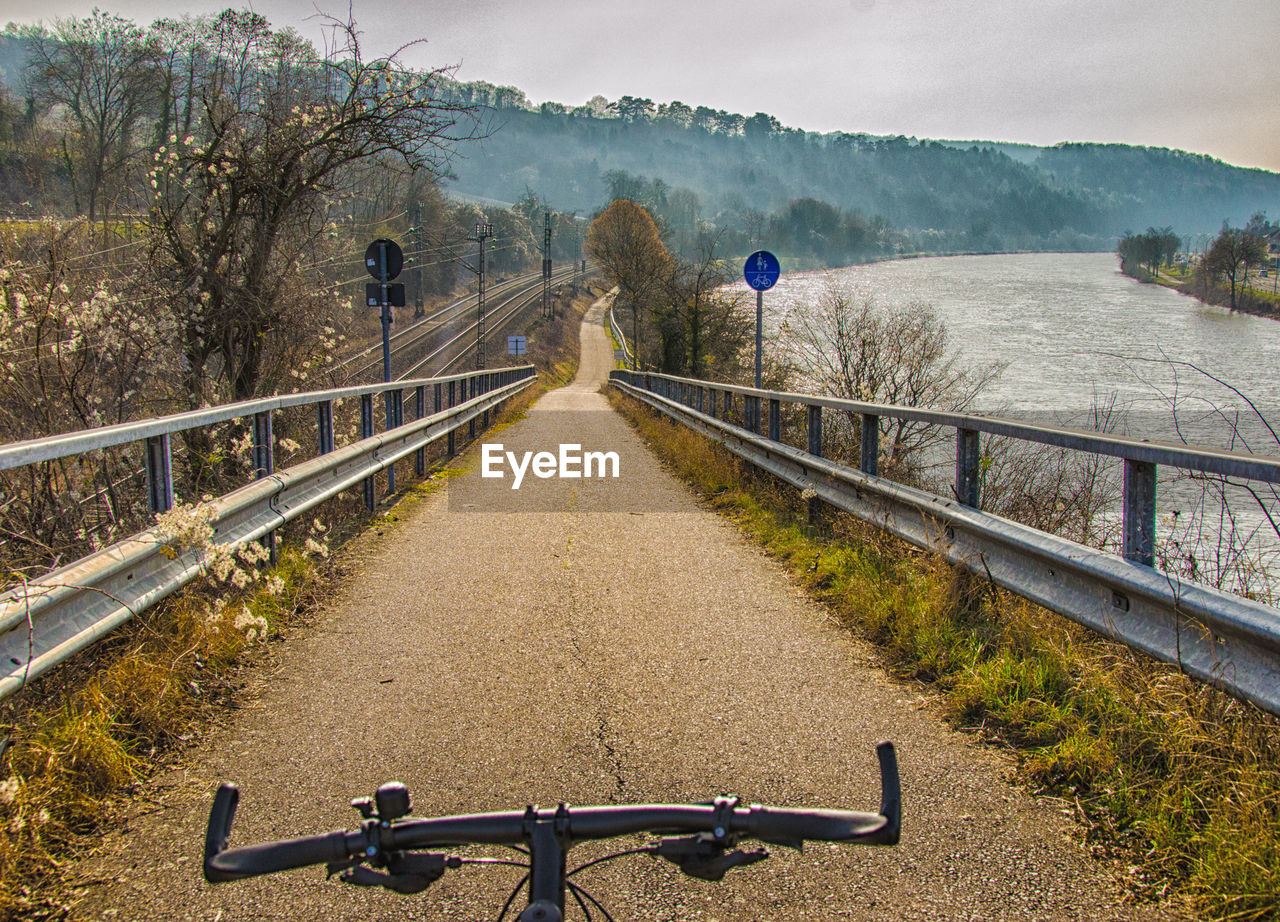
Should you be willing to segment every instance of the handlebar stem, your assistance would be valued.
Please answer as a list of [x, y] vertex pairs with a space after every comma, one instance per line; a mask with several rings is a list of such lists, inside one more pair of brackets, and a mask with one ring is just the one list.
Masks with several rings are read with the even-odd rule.
[[[525, 827], [525, 839], [530, 851], [530, 911], [541, 904], [556, 909], [556, 916], [530, 915], [531, 920], [559, 920], [564, 912], [567, 851], [569, 846], [569, 811], [566, 804], [560, 803], [553, 817], [540, 816], [535, 808], [530, 806], [526, 812]], [[519, 920], [525, 922], [523, 913]]]

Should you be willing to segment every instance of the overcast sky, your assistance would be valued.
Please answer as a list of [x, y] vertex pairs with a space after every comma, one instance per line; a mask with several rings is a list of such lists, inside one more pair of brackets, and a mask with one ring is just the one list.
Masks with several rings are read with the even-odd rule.
[[[579, 105], [598, 93], [614, 100], [624, 94], [750, 114], [767, 111], [789, 127], [950, 139], [979, 139], [1051, 144], [1064, 140], [1114, 142], [1183, 148], [1238, 164], [1280, 171], [1280, 0], [733, 0], [592, 0], [470, 0], [463, 2], [354, 0], [354, 13], [369, 50], [383, 53], [414, 37], [428, 42], [405, 53], [407, 62], [420, 66], [459, 65], [458, 78], [518, 86], [534, 100]], [[159, 16], [216, 11], [229, 3], [210, 0], [98, 0], [100, 7], [146, 23]], [[279, 27], [289, 25], [312, 37], [321, 34], [312, 0], [257, 0], [251, 5]], [[88, 13], [93, 4], [71, 0], [4, 0], [2, 17], [22, 22]], [[345, 14], [346, 7], [322, 3], [321, 9]]]

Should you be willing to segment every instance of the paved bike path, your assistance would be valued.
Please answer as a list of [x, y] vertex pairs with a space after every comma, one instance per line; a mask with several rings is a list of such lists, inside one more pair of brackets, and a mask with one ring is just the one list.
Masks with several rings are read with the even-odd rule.
[[[703, 800], [729, 790], [753, 802], [874, 809], [879, 802], [873, 743], [890, 738], [898, 745], [904, 796], [903, 842], [896, 850], [815, 845], [736, 872], [719, 884], [690, 880], [644, 856], [589, 870], [580, 879], [620, 920], [1043, 919], [1173, 919], [1157, 907], [1127, 905], [1110, 872], [1086, 857], [1062, 811], [1005, 783], [1008, 763], [943, 724], [915, 687], [890, 681], [873, 665], [874, 655], [793, 587], [782, 570], [666, 473], [598, 391], [613, 360], [597, 304], [583, 325], [583, 362], [575, 384], [544, 396], [524, 420], [485, 440], [518, 454], [571, 444], [619, 454], [619, 478], [513, 480], [481, 477], [479, 445], [471, 450], [473, 470], [409, 511], [379, 539], [362, 540], [352, 552], [361, 575], [330, 602], [318, 626], [291, 639], [249, 706], [209, 739], [197, 760], [160, 778], [143, 808], [80, 872], [101, 881], [87, 890], [85, 915], [113, 919], [493, 919], [520, 872], [463, 868], [414, 898], [325, 882], [319, 869], [211, 888], [199, 878], [199, 856], [210, 797], [218, 779], [236, 779], [243, 791], [232, 844], [350, 827], [357, 815], [345, 803], [390, 779], [407, 782], [418, 814], [519, 809], [527, 804]], [[590, 844], [572, 853], [588, 859], [603, 852]]]

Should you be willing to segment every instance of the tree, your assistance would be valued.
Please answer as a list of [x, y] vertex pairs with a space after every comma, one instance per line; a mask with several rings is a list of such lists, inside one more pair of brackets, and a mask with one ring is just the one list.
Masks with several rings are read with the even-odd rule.
[[134, 151], [132, 133], [145, 112], [155, 85], [154, 53], [151, 45], [143, 40], [142, 32], [131, 21], [95, 9], [89, 17], [57, 20], [52, 34], [37, 30], [31, 34], [28, 80], [36, 100], [48, 110], [55, 107], [64, 113], [73, 131], [64, 133], [63, 149], [79, 208], [79, 195], [85, 195], [85, 210], [91, 223], [96, 220], [102, 200]]
[[663, 336], [663, 371], [701, 378], [707, 376], [709, 364], [724, 365], [739, 356], [746, 347], [753, 321], [742, 311], [742, 299], [721, 290], [736, 274], [717, 252], [724, 233], [704, 228], [694, 245], [694, 258], [673, 260], [666, 288], [666, 303], [658, 326]]
[[756, 114], [746, 119], [743, 125], [743, 132], [749, 138], [763, 138], [783, 131], [783, 125], [774, 117], [764, 112], [757, 112]]
[[327, 320], [326, 294], [305, 283], [305, 262], [324, 254], [330, 203], [356, 165], [374, 162], [437, 173], [454, 142], [475, 135], [470, 109], [441, 99], [443, 71], [416, 73], [399, 68], [395, 55], [370, 61], [362, 57], [354, 24], [333, 22], [333, 51], [324, 58], [291, 30], [273, 31], [261, 15], [230, 10], [213, 19], [199, 21], [189, 34], [191, 57], [201, 62], [187, 89], [193, 110], [191, 135], [171, 134], [159, 149], [149, 178], [154, 191], [151, 251], [157, 281], [166, 292], [184, 368], [182, 384], [189, 405], [257, 396], [267, 370], [280, 382], [320, 347], [319, 326]]
[[[1161, 266], [1171, 264], [1174, 256], [1181, 245], [1181, 238], [1169, 227], [1158, 229], [1150, 226], [1145, 233], [1139, 235], [1129, 234], [1122, 238], [1117, 245], [1117, 253], [1121, 260], [1121, 270], [1142, 280], [1155, 280]], [[1137, 269], [1144, 266], [1148, 276], [1143, 276]]]
[[659, 105], [656, 114], [657, 119], [671, 122], [681, 127], [688, 127], [692, 122], [694, 109], [677, 100], [667, 104]]
[[1201, 262], [1201, 269], [1212, 278], [1227, 278], [1230, 288], [1230, 308], [1236, 309], [1238, 284], [1247, 278], [1248, 266], [1266, 263], [1269, 253], [1267, 243], [1262, 237], [1244, 230], [1229, 227], [1224, 224], [1223, 229], [1213, 243]]
[[649, 212], [639, 205], [626, 199], [614, 199], [606, 209], [591, 222], [586, 239], [586, 249], [591, 258], [600, 264], [607, 279], [618, 287], [620, 300], [633, 312], [633, 348], [639, 362], [641, 316], [649, 313], [671, 272], [671, 257]]
[[655, 106], [651, 99], [623, 96], [617, 101], [609, 104], [608, 108], [619, 116], [625, 122], [649, 121], [654, 114]]
[[[1003, 365], [964, 368], [956, 354], [948, 352], [946, 325], [932, 308], [919, 304], [881, 308], [870, 297], [857, 300], [837, 291], [830, 291], [812, 310], [796, 311], [782, 326], [788, 357], [800, 376], [794, 389], [808, 393], [815, 387], [824, 394], [845, 399], [960, 412], [970, 411], [978, 397], [1001, 373]], [[884, 476], [922, 486], [930, 452], [951, 437], [935, 427], [907, 420], [880, 417], [880, 469]], [[836, 417], [856, 446], [861, 419], [857, 413], [846, 412]]]

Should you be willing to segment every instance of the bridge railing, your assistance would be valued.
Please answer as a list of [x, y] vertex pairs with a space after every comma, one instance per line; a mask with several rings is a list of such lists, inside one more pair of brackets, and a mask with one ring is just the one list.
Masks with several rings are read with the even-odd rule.
[[[144, 447], [148, 501], [152, 512], [164, 513], [174, 506], [170, 437], [176, 434], [236, 419], [252, 419], [253, 481], [204, 505], [216, 544], [238, 547], [252, 541], [271, 542], [275, 530], [333, 496], [360, 484], [366, 508], [375, 508], [375, 476], [413, 455], [416, 474], [424, 474], [426, 446], [446, 438], [448, 454], [454, 453], [456, 432], [466, 425], [472, 438], [502, 403], [537, 380], [533, 365], [433, 378], [278, 396], [0, 446], [0, 471], [138, 442]], [[173, 546], [159, 528], [151, 528], [0, 594], [0, 698], [5, 697], [203, 573], [207, 548]], [[313, 405], [316, 413], [316, 456], [276, 472], [272, 418], [276, 411]], [[334, 402], [354, 398], [361, 402], [359, 440], [343, 447], [335, 444]], [[375, 434], [374, 397], [384, 396], [387, 428]], [[406, 424], [403, 417], [404, 394], [412, 392], [416, 417]]]
[[633, 358], [631, 350], [628, 345], [623, 329], [617, 322], [615, 312], [615, 304], [611, 302], [607, 317], [610, 328], [621, 347], [623, 355], [622, 360], [627, 367], [633, 365]]
[[[615, 386], [723, 445], [755, 465], [833, 505], [965, 567], [1033, 601], [1280, 715], [1280, 611], [1258, 602], [1190, 582], [1154, 568], [1157, 469], [1162, 466], [1269, 483], [1280, 483], [1280, 458], [1144, 441], [1092, 432], [971, 415], [765, 390], [653, 373], [618, 370], [610, 374]], [[981, 433], [1123, 459], [1122, 554], [1114, 555], [981, 511], [980, 507]], [[954, 497], [941, 497], [878, 477], [879, 421], [883, 417], [955, 429], [956, 437]], [[823, 410], [854, 414], [861, 419], [862, 444], [857, 468], [823, 458]], [[796, 448], [781, 441], [782, 406], [806, 408], [807, 448]]]

